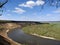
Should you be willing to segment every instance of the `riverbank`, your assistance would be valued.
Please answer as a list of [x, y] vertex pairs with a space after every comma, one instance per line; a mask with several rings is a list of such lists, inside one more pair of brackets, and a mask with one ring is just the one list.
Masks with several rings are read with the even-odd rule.
[[[20, 27], [19, 28], [21, 28], [21, 25], [19, 25], [15, 23], [9, 23], [11, 22], [7, 23], [9, 22], [5, 23], [1, 22], [3, 23], [0, 23], [0, 34], [3, 38], [4, 36], [4, 40], [8, 40], [6, 41], [10, 43], [10, 45], [21, 45], [21, 44], [14, 41], [10, 38], [8, 37], [7, 33], [10, 31], [12, 31], [12, 29]], [[4, 43], [4, 42], [3, 41], [3, 43]]]
[[38, 24], [27, 26], [22, 29], [25, 33], [34, 35], [37, 34], [36, 36], [41, 35], [44, 37], [44, 36], [47, 37], [52, 37], [56, 39], [56, 40], [60, 40], [60, 23], [52, 23], [50, 24]]
[[44, 38], [37, 36], [24, 33], [25, 32], [21, 29], [17, 28], [15, 30], [14, 28], [12, 32], [11, 30], [8, 34], [9, 37], [15, 41], [24, 45], [60, 45], [60, 41], [56, 40], [48, 39], [49, 38]]
[[51, 37], [44, 36], [36, 34], [30, 34], [33, 35], [44, 38], [49, 39], [57, 40], [55, 38]]

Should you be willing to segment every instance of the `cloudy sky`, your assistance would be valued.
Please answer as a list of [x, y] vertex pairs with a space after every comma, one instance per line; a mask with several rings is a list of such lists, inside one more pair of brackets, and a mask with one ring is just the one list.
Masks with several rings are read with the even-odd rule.
[[44, 5], [45, 2], [41, 0], [9, 0], [7, 4], [5, 4], [3, 8], [4, 12], [3, 10], [3, 14], [4, 15], [0, 16], [0, 20], [9, 20], [22, 21], [60, 21], [60, 7], [58, 8], [50, 6], [47, 4], [46, 4], [42, 10], [41, 6]]

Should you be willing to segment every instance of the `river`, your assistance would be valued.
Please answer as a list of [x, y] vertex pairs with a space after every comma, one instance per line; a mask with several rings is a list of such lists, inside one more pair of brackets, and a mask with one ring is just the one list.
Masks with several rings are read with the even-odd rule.
[[60, 45], [60, 41], [48, 39], [35, 36], [24, 33], [23, 30], [22, 30], [18, 28], [14, 29], [12, 31], [8, 32], [8, 37], [9, 37], [13, 40], [19, 43], [24, 44], [25, 43], [27, 45]]

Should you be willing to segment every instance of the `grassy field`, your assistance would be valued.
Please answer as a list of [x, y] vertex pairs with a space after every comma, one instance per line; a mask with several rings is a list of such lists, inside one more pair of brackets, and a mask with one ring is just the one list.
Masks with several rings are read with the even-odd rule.
[[41, 24], [29, 25], [23, 28], [22, 28], [25, 33], [32, 34], [36, 34], [44, 36], [52, 37], [57, 39], [60, 40], [60, 21], [59, 23], [55, 23], [47, 24]]

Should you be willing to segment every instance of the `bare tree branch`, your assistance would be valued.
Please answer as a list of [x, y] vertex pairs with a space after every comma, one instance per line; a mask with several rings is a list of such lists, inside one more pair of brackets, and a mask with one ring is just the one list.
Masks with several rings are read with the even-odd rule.
[[4, 2], [0, 2], [0, 8], [2, 8], [4, 4], [5, 4], [9, 1], [7, 0]]

